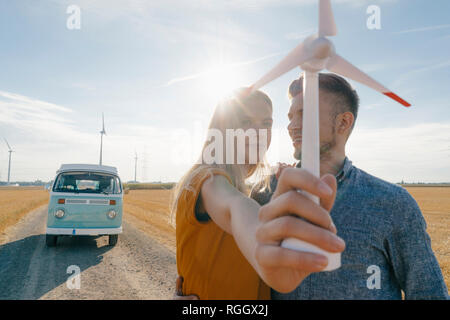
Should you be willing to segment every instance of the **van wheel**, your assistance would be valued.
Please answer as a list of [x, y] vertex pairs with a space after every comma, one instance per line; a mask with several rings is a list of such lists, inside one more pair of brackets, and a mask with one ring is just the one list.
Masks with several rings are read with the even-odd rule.
[[118, 238], [118, 234], [112, 234], [114, 235], [109, 235], [109, 245], [111, 246], [115, 246], [117, 244]]
[[46, 235], [46, 244], [49, 248], [50, 247], [56, 246], [57, 242], [57, 236], [55, 235]]

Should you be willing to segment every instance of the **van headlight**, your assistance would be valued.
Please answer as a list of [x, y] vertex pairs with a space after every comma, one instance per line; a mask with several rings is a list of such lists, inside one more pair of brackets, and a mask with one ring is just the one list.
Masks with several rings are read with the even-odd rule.
[[65, 215], [65, 214], [64, 210], [60, 209], [56, 211], [54, 215], [56, 216], [54, 217], [61, 218]]
[[115, 218], [117, 214], [114, 210], [111, 210], [107, 212], [107, 214], [108, 218], [113, 219]]

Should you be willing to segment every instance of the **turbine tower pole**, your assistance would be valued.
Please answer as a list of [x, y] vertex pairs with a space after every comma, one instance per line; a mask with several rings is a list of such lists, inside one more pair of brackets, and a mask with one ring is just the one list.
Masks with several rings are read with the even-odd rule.
[[105, 127], [104, 122], [104, 115], [102, 112], [102, 131], [100, 131], [101, 137], [100, 153], [100, 157], [99, 164], [102, 165], [102, 149], [103, 139], [103, 135], [106, 135]]
[[100, 153], [100, 157], [99, 164], [102, 165], [102, 146], [103, 138], [103, 134], [101, 131], [101, 138]]
[[9, 155], [8, 172], [8, 178], [7, 183], [9, 186], [10, 182], [10, 176], [11, 160], [11, 155], [13, 151], [8, 142], [5, 137], [4, 140], [8, 148]]
[[137, 154], [135, 151], [135, 170], [134, 181], [137, 182], [137, 162], [138, 156], [137, 158]]

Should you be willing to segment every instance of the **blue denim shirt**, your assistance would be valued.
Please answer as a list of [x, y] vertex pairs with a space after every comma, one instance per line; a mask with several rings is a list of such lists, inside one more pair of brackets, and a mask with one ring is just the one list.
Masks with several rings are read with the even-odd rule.
[[[349, 159], [345, 158], [343, 169], [336, 175], [338, 185], [336, 199], [330, 214], [338, 230], [337, 234], [346, 241], [346, 248], [341, 257], [341, 267], [335, 271], [314, 273], [304, 279], [298, 288], [286, 295], [272, 290], [272, 298], [284, 300], [291, 299], [401, 299], [403, 290], [406, 299], [448, 299], [448, 292], [438, 263], [432, 250], [430, 238], [426, 231], [426, 223], [416, 202], [410, 194], [402, 187], [379, 179], [353, 166]], [[252, 192], [252, 197], [262, 205], [270, 200], [271, 192]], [[271, 189], [275, 190], [277, 180], [272, 176]]]

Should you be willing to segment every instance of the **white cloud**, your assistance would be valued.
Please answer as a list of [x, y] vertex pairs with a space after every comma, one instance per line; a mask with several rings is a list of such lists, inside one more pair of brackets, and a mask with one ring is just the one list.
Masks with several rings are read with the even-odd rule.
[[[81, 8], [92, 10], [115, 17], [126, 14], [140, 15], [144, 15], [154, 11], [164, 9], [190, 10], [201, 11], [199, 10], [218, 12], [226, 10], [250, 10], [261, 9], [280, 6], [301, 6], [318, 5], [318, 0], [287, 0], [283, 1], [275, 0], [192, 0], [188, 1], [178, 0], [153, 1], [141, 0], [130, 0], [126, 1], [116, 0], [98, 0], [94, 1], [88, 0], [78, 0], [77, 3]], [[331, 5], [336, 6], [342, 4], [358, 7], [364, 5], [373, 4], [373, 0], [333, 0]], [[53, 0], [55, 3], [67, 6], [73, 4], [73, 0]], [[378, 0], [377, 3], [391, 3], [396, 2], [399, 0]]]
[[398, 34], [413, 33], [420, 32], [437, 30], [450, 28], [450, 24], [446, 24], [442, 25], [437, 25], [425, 27], [409, 29], [404, 30], [395, 32], [392, 33], [394, 34]]
[[422, 67], [413, 69], [413, 70], [406, 72], [398, 76], [396, 80], [394, 82], [392, 86], [397, 87], [405, 83], [414, 76], [417, 78], [417, 74], [424, 73], [435, 70], [441, 70], [450, 67], [450, 60], [444, 60], [446, 61], [442, 61], [434, 62]]
[[347, 144], [349, 157], [360, 168], [388, 181], [397, 182], [404, 180], [410, 182], [441, 182], [450, 181], [450, 169], [449, 165], [450, 159], [450, 123], [428, 123], [402, 128], [394, 128], [372, 129], [356, 128]]
[[169, 86], [176, 83], [196, 79], [202, 77], [209, 76], [218, 72], [225, 70], [230, 71], [228, 70], [252, 64], [286, 53], [284, 52], [277, 52], [260, 57], [248, 61], [236, 62], [230, 63], [219, 66], [217, 69], [213, 69], [198, 73], [180, 77], [172, 78], [174, 79], [169, 80], [165, 86]]
[[0, 97], [10, 101], [15, 101], [23, 103], [25, 105], [29, 106], [31, 105], [41, 110], [55, 110], [67, 112], [71, 112], [72, 111], [68, 108], [51, 103], [31, 98], [21, 95], [4, 91], [0, 91]]
[[[0, 101], [0, 122], [6, 130], [8, 140], [15, 151], [13, 155], [12, 172], [12, 181], [40, 179], [46, 180], [51, 178], [60, 164], [69, 162], [94, 163], [98, 162], [99, 142], [99, 132], [83, 127], [82, 123], [68, 120], [67, 116], [75, 115], [68, 108], [16, 94], [0, 92], [3, 101]], [[348, 143], [348, 155], [355, 165], [374, 175], [391, 182], [406, 181], [441, 182], [450, 180], [450, 123], [429, 123], [402, 128], [390, 128], [376, 129], [356, 128]], [[196, 159], [206, 132], [207, 122], [192, 124], [185, 128], [157, 128], [140, 125], [111, 123], [107, 122], [109, 133], [104, 139], [104, 154], [105, 164], [117, 166], [124, 181], [129, 180], [134, 176], [134, 150], [138, 152], [138, 180], [154, 180], [160, 179], [175, 181], [183, 174]], [[268, 158], [273, 165], [278, 161], [290, 163], [294, 160], [292, 156], [293, 149], [285, 128], [274, 128], [272, 145], [269, 150]], [[0, 157], [1, 177], [4, 181], [7, 171], [7, 152], [1, 152]], [[22, 131], [22, 137], [17, 137], [17, 131]]]
[[72, 141], [75, 137], [79, 139], [83, 137], [74, 127], [74, 122], [72, 119], [73, 111], [66, 107], [14, 93], [0, 91], [0, 122], [5, 126], [9, 126], [16, 129], [10, 133], [16, 135], [16, 130], [20, 130], [30, 135], [30, 139], [39, 136], [55, 140], [64, 141]]
[[284, 39], [285, 38], [288, 40], [302, 40], [307, 37], [317, 32], [317, 30], [312, 28], [310, 28], [305, 31], [299, 32], [291, 32], [284, 35]]
[[[11, 181], [28, 181], [38, 179], [46, 181], [52, 179], [55, 172], [62, 163], [98, 163], [100, 139], [99, 135], [100, 127], [94, 129], [87, 127], [81, 115], [66, 107], [35, 99], [15, 93], [0, 91], [0, 136], [4, 135], [15, 152], [12, 156], [11, 175]], [[138, 180], [154, 180], [160, 178], [166, 181], [176, 181], [193, 162], [206, 129], [207, 123], [203, 123], [199, 129], [181, 131], [177, 128], [160, 128], [123, 122], [115, 122], [111, 119], [106, 118], [107, 135], [103, 139], [103, 158], [105, 164], [116, 166], [124, 181], [131, 180], [134, 176], [134, 151], [138, 152]], [[8, 166], [8, 155], [6, 151], [6, 144], [2, 143], [0, 150], [0, 181], [6, 180]]]

